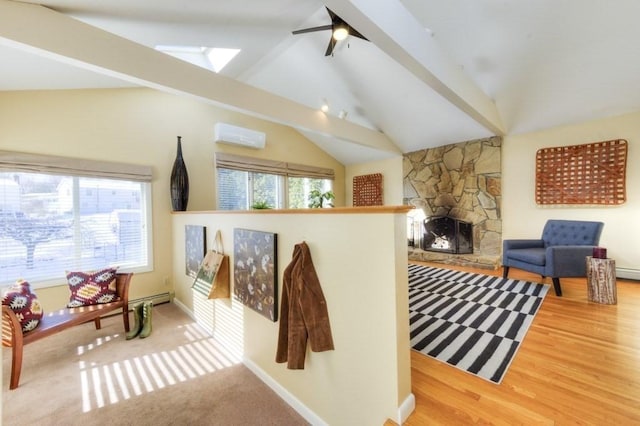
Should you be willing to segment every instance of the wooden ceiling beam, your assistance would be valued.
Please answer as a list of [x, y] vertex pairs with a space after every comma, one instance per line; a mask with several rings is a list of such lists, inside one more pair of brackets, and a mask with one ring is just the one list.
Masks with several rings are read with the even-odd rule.
[[494, 101], [488, 96], [463, 72], [462, 68], [450, 59], [431, 35], [404, 6], [400, 0], [373, 1], [367, 0], [325, 0], [325, 5], [355, 28], [389, 56], [436, 92], [484, 127], [496, 135], [504, 135], [506, 132]]
[[326, 115], [320, 111], [191, 64], [87, 24], [63, 14], [39, 5], [0, 0], [0, 43], [65, 63], [162, 91], [185, 95], [226, 108], [308, 132], [337, 138], [341, 140], [400, 155], [400, 150], [385, 134], [336, 117]]

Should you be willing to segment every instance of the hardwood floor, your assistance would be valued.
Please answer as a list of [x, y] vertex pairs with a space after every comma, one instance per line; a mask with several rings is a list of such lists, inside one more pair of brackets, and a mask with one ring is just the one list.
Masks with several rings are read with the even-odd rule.
[[[450, 366], [412, 351], [412, 387], [416, 400], [416, 409], [405, 424], [409, 426], [436, 425], [467, 425], [471, 424], [522, 425], [543, 424], [558, 425], [640, 425], [640, 282], [617, 279], [618, 302], [616, 306], [587, 302], [586, 278], [562, 278], [563, 297], [557, 297], [551, 288], [505, 377], [500, 385], [496, 385]], [[540, 276], [512, 268], [509, 277], [540, 282]], [[423, 264], [500, 276], [503, 270], [493, 271], [415, 262]], [[551, 284], [548, 278], [544, 283]]]

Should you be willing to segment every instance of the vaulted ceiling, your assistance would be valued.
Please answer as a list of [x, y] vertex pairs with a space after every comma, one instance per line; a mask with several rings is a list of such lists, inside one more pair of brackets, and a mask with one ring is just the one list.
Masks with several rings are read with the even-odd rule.
[[[203, 0], [72, 0], [14, 1], [0, 0], [0, 90], [91, 88], [142, 86], [179, 94], [292, 126], [344, 164], [372, 161], [416, 150], [494, 135], [522, 133], [640, 110], [640, 27], [635, 22], [640, 14], [640, 2], [633, 0], [606, 2], [599, 0], [384, 0], [238, 0], [230, 2]], [[242, 50], [218, 75], [152, 49], [159, 44], [237, 48]], [[330, 36], [329, 30], [295, 35], [291, 31], [330, 23], [327, 6], [370, 41], [352, 37], [338, 43], [332, 56], [324, 56]], [[324, 100], [331, 109], [325, 114], [318, 110]]]

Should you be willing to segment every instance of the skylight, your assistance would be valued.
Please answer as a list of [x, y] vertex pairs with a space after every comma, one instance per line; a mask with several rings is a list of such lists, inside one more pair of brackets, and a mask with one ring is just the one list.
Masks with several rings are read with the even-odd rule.
[[178, 46], [160, 45], [155, 47], [157, 50], [193, 64], [210, 70], [219, 73], [240, 51], [240, 49], [188, 46]]

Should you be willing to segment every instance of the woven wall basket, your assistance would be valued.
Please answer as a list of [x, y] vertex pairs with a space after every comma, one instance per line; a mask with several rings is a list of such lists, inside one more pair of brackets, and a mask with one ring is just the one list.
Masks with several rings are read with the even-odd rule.
[[536, 156], [536, 179], [535, 196], [537, 204], [573, 204], [616, 205], [624, 203], [626, 199], [626, 175], [627, 141], [622, 139], [613, 140], [586, 144], [542, 149], [538, 150]]
[[353, 177], [353, 206], [370, 206], [383, 205], [383, 176], [379, 173], [359, 176]]

